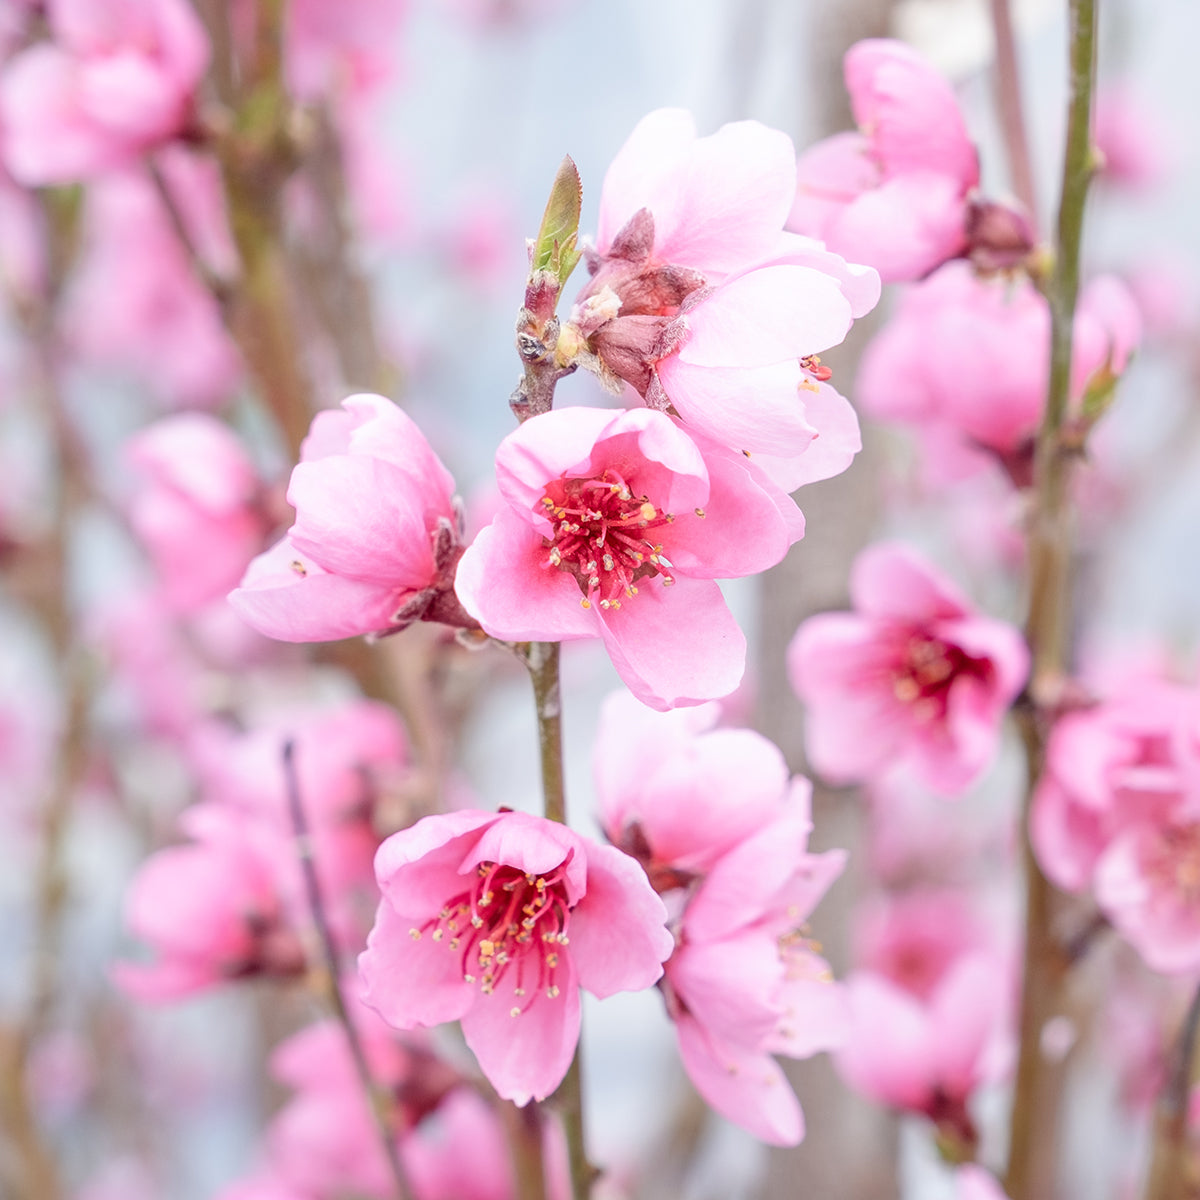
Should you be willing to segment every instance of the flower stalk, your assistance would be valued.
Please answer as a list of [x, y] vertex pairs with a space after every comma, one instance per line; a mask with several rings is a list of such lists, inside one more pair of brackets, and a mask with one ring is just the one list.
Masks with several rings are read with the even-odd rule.
[[1068, 123], [1052, 271], [1045, 287], [1051, 314], [1051, 361], [1046, 405], [1035, 448], [1032, 503], [1028, 540], [1030, 593], [1027, 634], [1032, 659], [1031, 710], [1022, 717], [1029, 781], [1022, 824], [1023, 856], [1026, 878], [1026, 948], [1021, 1000], [1020, 1047], [1012, 1109], [1010, 1153], [1005, 1188], [1012, 1200], [1029, 1200], [1052, 1193], [1064, 1062], [1050, 1062], [1041, 1049], [1045, 1023], [1063, 1011], [1066, 970], [1060, 949], [1051, 932], [1059, 896], [1036, 862], [1028, 836], [1031, 797], [1042, 772], [1046, 746], [1067, 667], [1070, 614], [1070, 568], [1073, 524], [1068, 492], [1074, 455], [1063, 439], [1068, 404], [1084, 210], [1095, 161], [1090, 138], [1092, 100], [1096, 73], [1097, 0], [1071, 0]]

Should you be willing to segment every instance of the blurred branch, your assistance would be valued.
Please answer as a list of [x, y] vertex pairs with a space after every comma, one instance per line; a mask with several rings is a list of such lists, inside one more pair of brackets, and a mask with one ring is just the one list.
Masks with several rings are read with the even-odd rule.
[[309, 909], [317, 934], [322, 955], [326, 989], [333, 1010], [345, 1033], [353, 1061], [379, 1134], [383, 1151], [393, 1180], [395, 1200], [404, 1200], [412, 1194], [397, 1148], [391, 1121], [391, 1101], [374, 1080], [358, 1030], [345, 1002], [340, 980], [341, 967], [337, 948], [329, 923], [313, 855], [313, 843], [304, 810], [295, 763], [295, 743], [289, 739], [283, 747], [283, 766], [289, 810]]
[[1028, 544], [1030, 595], [1026, 633], [1033, 661], [1029, 690], [1034, 706], [1021, 720], [1027, 755], [1028, 785], [1022, 825], [1023, 858], [1026, 875], [1026, 943], [1020, 1015], [1020, 1048], [1012, 1107], [1010, 1152], [1005, 1187], [1012, 1200], [1029, 1200], [1054, 1194], [1064, 1062], [1049, 1063], [1042, 1049], [1042, 1033], [1048, 1021], [1063, 1009], [1065, 976], [1060, 950], [1051, 932], [1060, 896], [1040, 870], [1030, 843], [1029, 814], [1032, 796], [1043, 769], [1046, 747], [1067, 667], [1067, 643], [1070, 620], [1070, 565], [1073, 542], [1069, 484], [1074, 457], [1063, 444], [1062, 433], [1068, 409], [1075, 309], [1080, 277], [1080, 249], [1085, 205], [1094, 162], [1090, 139], [1091, 109], [1096, 63], [1097, 0], [1070, 0], [1069, 108], [1053, 271], [1045, 289], [1051, 313], [1051, 359], [1046, 407], [1037, 439]]
[[1197, 1047], [1200, 1025], [1200, 987], [1194, 995], [1180, 1030], [1177, 1052], [1172, 1071], [1161, 1096], [1155, 1119], [1153, 1152], [1144, 1194], [1145, 1200], [1188, 1200], [1189, 1192], [1187, 1144], [1187, 1126], [1190, 1092], [1198, 1072]]
[[996, 85], [998, 106], [1014, 192], [1035, 223], [1037, 219], [1036, 192], [1023, 109], [1020, 76], [1012, 22], [1010, 0], [990, 0], [996, 53]]

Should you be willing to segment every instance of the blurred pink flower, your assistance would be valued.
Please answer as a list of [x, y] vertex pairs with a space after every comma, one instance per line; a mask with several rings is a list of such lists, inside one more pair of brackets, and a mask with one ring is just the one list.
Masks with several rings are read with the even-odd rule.
[[295, 975], [305, 970], [305, 952], [287, 920], [277, 886], [277, 855], [281, 847], [250, 832], [231, 810], [200, 805], [187, 811], [179, 821], [193, 842], [157, 851], [142, 865], [131, 884], [126, 899], [126, 921], [134, 935], [154, 947], [158, 960], [151, 964], [121, 962], [112, 967], [114, 980], [129, 994], [148, 1003], [174, 1000], [234, 979], [256, 974]]
[[970, 1163], [957, 1168], [956, 1177], [956, 1200], [1007, 1200], [1007, 1195], [994, 1175], [976, 1164]]
[[[105, 176], [87, 188], [84, 222], [84, 254], [68, 293], [64, 318], [67, 336], [75, 352], [93, 362], [130, 370], [165, 403], [180, 407], [211, 406], [228, 398], [240, 377], [239, 357], [225, 330], [215, 299], [196, 277], [152, 183], [142, 174], [132, 170]], [[220, 233], [212, 229], [210, 252], [221, 262]], [[211, 209], [209, 198], [194, 207]]]
[[366, 1001], [396, 1028], [405, 1029], [457, 1020], [485, 1075], [502, 1096], [519, 1104], [545, 1097], [559, 1085], [570, 1063], [579, 1034], [580, 986], [600, 997], [651, 986], [659, 977], [673, 941], [664, 926], [666, 912], [635, 862], [617, 850], [591, 843], [557, 823], [515, 812], [496, 814], [468, 810], [428, 817], [383, 842], [375, 867], [383, 896], [367, 949], [358, 962]]
[[866, 970], [851, 972], [845, 982], [850, 1018], [849, 1032], [834, 1061], [847, 1084], [874, 1100], [902, 1110], [921, 1113], [936, 1123], [942, 1132], [971, 1147], [977, 1136], [967, 1105], [978, 1086], [1002, 1079], [1011, 1066], [1012, 1049], [1013, 977], [1005, 962], [994, 953], [978, 949], [952, 958], [921, 998], [882, 974]]
[[16, 180], [31, 186], [75, 182], [128, 163], [142, 153], [181, 134], [192, 119], [195, 91], [207, 66], [210, 51], [204, 28], [187, 0], [47, 0], [45, 7], [52, 40], [28, 47], [10, 60], [0, 81], [0, 124], [5, 162]]
[[830, 374], [815, 355], [843, 340], [851, 322], [876, 304], [880, 286], [875, 271], [850, 265], [811, 240], [782, 232], [794, 175], [794, 152], [787, 136], [752, 121], [726, 125], [713, 136], [697, 138], [691, 115], [681, 110], [660, 110], [643, 119], [611, 164], [603, 186], [596, 253], [588, 261], [594, 277], [581, 293], [570, 320], [601, 365], [601, 375], [631, 384], [654, 409], [673, 406], [685, 423], [735, 450], [760, 453], [768, 470], [779, 460], [779, 482], [788, 489], [844, 470], [860, 446], [854, 410], [826, 383]]
[[509, 504], [469, 547], [459, 564], [456, 587], [462, 603], [494, 637], [515, 641], [602, 638], [624, 683], [645, 703], [660, 710], [733, 692], [744, 669], [745, 641], [714, 580], [756, 573], [779, 561], [803, 531], [803, 519], [791, 499], [738, 455], [708, 441], [696, 442], [665, 414], [645, 409], [616, 412], [576, 407], [558, 410], [528, 420], [501, 444], [496, 457], [499, 488]]
[[234, 432], [221, 421], [200, 413], [185, 413], [163, 419], [137, 433], [126, 445], [126, 458], [140, 477], [129, 503], [129, 519], [134, 530], [154, 560], [168, 605], [179, 611], [190, 612], [225, 595], [238, 582], [251, 558], [261, 547], [267, 532], [267, 520], [259, 503], [259, 481], [253, 464]]
[[460, 538], [460, 517], [452, 479], [414, 423], [396, 406], [379, 395], [361, 394], [347, 398], [340, 409], [318, 413], [301, 448], [301, 462], [293, 470], [287, 500], [296, 508], [296, 520], [283, 540], [251, 562], [241, 586], [230, 594], [229, 601], [250, 626], [271, 637], [291, 642], [328, 641], [363, 634], [394, 632], [423, 617], [467, 624], [450, 591]]
[[[1028, 280], [987, 279], [976, 275], [967, 263], [953, 263], [942, 268], [927, 281], [906, 291], [895, 316], [867, 348], [858, 378], [858, 395], [864, 408], [875, 417], [923, 426], [947, 426], [956, 437], [998, 454], [1018, 483], [1027, 482], [1031, 444], [1044, 408], [1049, 355], [1050, 318], [1047, 303]], [[1106, 365], [1120, 376], [1141, 337], [1140, 316], [1127, 290], [1113, 277], [1100, 277], [1083, 289], [1077, 311], [1073, 353], [1072, 394], [1077, 402], [1091, 378]]]
[[1154, 112], [1136, 92], [1123, 85], [1110, 83], [1097, 89], [1093, 109], [1093, 142], [1101, 156], [1100, 177], [1133, 189], [1150, 189], [1164, 181], [1172, 168], [1173, 149], [1161, 115]]
[[978, 160], [951, 87], [914, 50], [899, 41], [872, 39], [859, 42], [847, 52], [844, 65], [846, 85], [859, 132], [838, 134], [814, 145], [799, 158], [796, 193], [787, 228], [821, 239], [832, 251], [876, 268], [886, 283], [916, 279], [967, 249], [967, 203], [979, 180]]
[[806, 746], [814, 767], [834, 783], [868, 780], [903, 760], [926, 786], [947, 797], [961, 794], [982, 774], [995, 756], [1004, 715], [1026, 679], [1029, 653], [1019, 632], [1009, 624], [980, 615], [958, 589], [914, 551], [898, 543], [879, 543], [861, 552], [852, 569], [851, 592], [855, 613], [820, 614], [801, 624], [788, 650], [788, 665], [793, 686], [807, 706]]

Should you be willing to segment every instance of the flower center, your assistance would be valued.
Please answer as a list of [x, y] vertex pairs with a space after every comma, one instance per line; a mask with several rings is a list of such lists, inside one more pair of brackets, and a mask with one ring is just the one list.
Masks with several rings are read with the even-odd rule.
[[1143, 859], [1143, 869], [1148, 877], [1160, 886], [1176, 893], [1180, 902], [1187, 908], [1200, 908], [1200, 823], [1185, 826], [1169, 825], [1157, 831]]
[[570, 911], [563, 882], [573, 851], [553, 872], [538, 876], [508, 865], [486, 862], [479, 864], [473, 885], [449, 900], [437, 915], [409, 933], [417, 941], [428, 931], [434, 942], [446, 942], [449, 950], [461, 954], [462, 977], [466, 983], [478, 983], [483, 994], [490, 995], [504, 976], [514, 971], [513, 994], [519, 998], [529, 995], [529, 999], [511, 1010], [512, 1017], [522, 1015], [542, 991], [551, 1000], [560, 994], [555, 980], [560, 948], [566, 946]]
[[672, 565], [663, 554], [663, 546], [652, 539], [649, 531], [674, 522], [673, 514], [660, 512], [645, 496], [636, 497], [618, 472], [608, 468], [600, 478], [583, 479], [563, 477], [548, 484], [541, 503], [554, 522], [554, 534], [545, 540], [550, 565], [573, 575], [584, 594], [580, 604], [587, 609], [596, 601], [602, 609], [620, 609], [622, 601], [637, 595], [637, 580], [660, 575], [664, 586], [673, 585]]
[[949, 691], [954, 679], [963, 674], [982, 677], [988, 669], [988, 663], [970, 657], [960, 648], [923, 633], [912, 633], [902, 649], [902, 659], [893, 671], [893, 692], [897, 699], [912, 706], [916, 718], [923, 721], [945, 718]]

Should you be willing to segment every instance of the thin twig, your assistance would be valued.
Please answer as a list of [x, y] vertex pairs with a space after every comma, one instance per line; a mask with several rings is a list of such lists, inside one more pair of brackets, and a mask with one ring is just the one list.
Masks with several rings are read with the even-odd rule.
[[1198, 988], [1189, 1007], [1179, 1034], [1177, 1051], [1171, 1074], [1161, 1096], [1155, 1122], [1155, 1142], [1144, 1195], [1146, 1200], [1185, 1200], [1187, 1193], [1187, 1169], [1186, 1140], [1190, 1092], [1196, 1075], [1198, 1032], [1200, 1028], [1200, 988]]
[[295, 763], [295, 742], [289, 739], [284, 745], [282, 755], [288, 805], [309, 908], [324, 960], [330, 1002], [345, 1032], [351, 1053], [381, 1139], [384, 1152], [393, 1181], [396, 1200], [405, 1200], [412, 1194], [389, 1122], [389, 1100], [374, 1080], [356, 1025], [351, 1017], [341, 988], [339, 955], [328, 920], [313, 855], [313, 844], [305, 816]]
[[991, 0], [992, 23], [996, 50], [996, 80], [997, 100], [1014, 193], [1028, 212], [1032, 220], [1036, 220], [1036, 192], [1022, 101], [1020, 77], [1009, 0]]
[[1049, 932], [1059, 895], [1038, 867], [1029, 839], [1029, 813], [1033, 793], [1042, 772], [1055, 703], [1067, 665], [1070, 590], [1071, 512], [1068, 497], [1073, 456], [1063, 446], [1062, 431], [1068, 409], [1074, 318], [1080, 275], [1079, 261], [1085, 203], [1094, 162], [1090, 138], [1091, 110], [1096, 58], [1096, 0], [1071, 0], [1069, 107], [1053, 271], [1045, 289], [1051, 313], [1051, 360], [1046, 407], [1035, 450], [1033, 496], [1029, 533], [1030, 593], [1027, 634], [1032, 660], [1030, 691], [1034, 708], [1020, 720], [1028, 759], [1028, 783], [1022, 828], [1026, 882], [1026, 944], [1021, 1003], [1019, 1053], [1011, 1119], [1011, 1143], [1005, 1187], [1012, 1200], [1027, 1200], [1052, 1193], [1063, 1064], [1049, 1064], [1042, 1053], [1042, 1033], [1047, 1021], [1062, 1008], [1064, 975], [1060, 952]]

